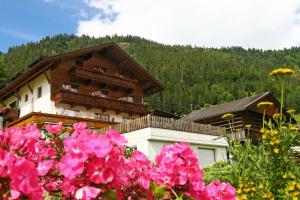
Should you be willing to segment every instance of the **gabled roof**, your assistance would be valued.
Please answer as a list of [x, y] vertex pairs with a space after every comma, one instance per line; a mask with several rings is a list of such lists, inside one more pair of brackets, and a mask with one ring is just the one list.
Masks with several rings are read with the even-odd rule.
[[[252, 105], [253, 105], [258, 101], [263, 98], [267, 96], [273, 96], [270, 92], [266, 92], [260, 94], [236, 100], [222, 104], [212, 106], [207, 108], [203, 108], [199, 110], [194, 111], [188, 115], [180, 119], [190, 121], [196, 121], [216, 116], [225, 114], [226, 113], [232, 113], [241, 111], [246, 110]], [[274, 96], [275, 101], [277, 101], [275, 98]]]
[[37, 76], [53, 66], [56, 63], [64, 59], [79, 57], [87, 55], [92, 55], [94, 52], [105, 51], [109, 52], [114, 58], [116, 60], [120, 62], [126, 62], [126, 67], [141, 81], [145, 84], [144, 90], [146, 91], [145, 94], [148, 95], [157, 92], [161, 91], [165, 88], [161, 84], [132, 58], [114, 42], [108, 43], [92, 47], [84, 48], [77, 50], [64, 53], [53, 56], [45, 57], [41, 57], [32, 63], [28, 66], [29, 70], [21, 75], [17, 77], [10, 82], [5, 87], [0, 90], [0, 100], [16, 90], [27, 82], [33, 79]]

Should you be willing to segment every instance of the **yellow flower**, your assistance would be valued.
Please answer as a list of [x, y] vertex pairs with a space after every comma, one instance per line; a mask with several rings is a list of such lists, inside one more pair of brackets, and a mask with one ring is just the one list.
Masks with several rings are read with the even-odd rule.
[[279, 68], [274, 70], [268, 75], [273, 76], [278, 76], [287, 75], [291, 75], [295, 74], [295, 71], [289, 68]]
[[263, 128], [261, 128], [260, 131], [260, 133], [265, 134], [267, 134], [268, 130]]
[[260, 183], [258, 187], [261, 189], [265, 188], [264, 187], [264, 184], [262, 183]]
[[243, 193], [241, 192], [243, 191], [239, 188], [235, 191], [239, 194]]
[[245, 194], [238, 196], [238, 200], [247, 200], [248, 199], [246, 194]]
[[294, 181], [290, 181], [288, 185], [288, 190], [291, 191], [295, 190], [295, 187], [297, 183]]
[[279, 154], [279, 150], [276, 146], [273, 150], [273, 152], [277, 154], [278, 152]]
[[245, 126], [246, 129], [250, 129], [252, 125], [248, 124], [246, 125]]
[[256, 188], [254, 187], [251, 188], [252, 191], [256, 191]]
[[286, 172], [282, 177], [284, 179], [288, 178], [288, 176]]
[[274, 145], [274, 141], [273, 140], [269, 142], [270, 145]]
[[232, 119], [234, 116], [234, 114], [229, 113], [222, 115], [222, 117], [220, 118], [229, 120]]
[[278, 133], [278, 131], [274, 129], [271, 129], [269, 132], [271, 136], [277, 135]]
[[300, 129], [299, 128], [295, 126], [291, 126], [290, 125], [289, 130], [296, 132]]
[[287, 130], [287, 127], [286, 126], [282, 126], [280, 129], [284, 131], [285, 130]]
[[294, 109], [291, 109], [287, 110], [287, 113], [292, 114], [296, 113], [295, 112], [295, 110]]
[[264, 135], [263, 133], [262, 138], [264, 141], [267, 137], [267, 135], [265, 134]]
[[266, 191], [263, 195], [264, 198], [268, 199], [272, 199], [273, 198], [273, 194], [269, 191], [267, 193]]
[[279, 113], [275, 113], [273, 116], [274, 119], [279, 119], [280, 118], [280, 114]]
[[271, 102], [261, 102], [257, 104], [257, 107], [260, 109], [267, 109], [273, 106], [274, 104]]
[[248, 193], [250, 190], [250, 188], [245, 188], [242, 190], [246, 193]]
[[277, 139], [273, 140], [274, 145], [275, 144], [279, 144], [280, 142], [280, 140], [276, 138]]
[[296, 178], [295, 175], [291, 174], [290, 177], [291, 179], [295, 179]]

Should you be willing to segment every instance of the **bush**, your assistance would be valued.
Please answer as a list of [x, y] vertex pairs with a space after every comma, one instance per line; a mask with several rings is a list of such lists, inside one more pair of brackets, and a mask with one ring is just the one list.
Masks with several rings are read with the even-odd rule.
[[154, 164], [149, 161], [143, 153], [136, 151], [128, 153], [125, 146], [126, 141], [125, 137], [112, 130], [107, 131], [105, 135], [98, 135], [94, 132], [86, 128], [86, 123], [73, 124], [74, 131], [62, 140], [61, 133], [63, 132], [61, 124], [53, 125], [47, 125], [43, 133], [32, 124], [22, 128], [10, 128], [0, 132], [0, 199], [100, 199], [151, 199], [218, 199], [231, 200], [235, 199], [235, 190], [230, 184], [214, 181], [205, 186], [203, 179], [202, 181], [203, 172], [200, 168], [197, 156], [186, 143], [179, 143], [163, 147]]

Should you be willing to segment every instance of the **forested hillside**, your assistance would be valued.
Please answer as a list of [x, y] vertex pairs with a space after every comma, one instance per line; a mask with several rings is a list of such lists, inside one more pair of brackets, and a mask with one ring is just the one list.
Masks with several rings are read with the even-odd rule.
[[[189, 113], [192, 109], [228, 101], [267, 91], [272, 91], [277, 97], [277, 83], [269, 78], [268, 74], [271, 70], [280, 66], [288, 66], [298, 70], [300, 65], [300, 48], [294, 48], [275, 51], [265, 51], [254, 49], [245, 49], [238, 47], [216, 49], [187, 46], [173, 46], [161, 44], [140, 38], [131, 36], [121, 37], [117, 36], [100, 38], [93, 38], [86, 36], [79, 37], [72, 35], [59, 35], [52, 37], [47, 37], [36, 43], [30, 43], [15, 47], [10, 48], [6, 54], [0, 54], [0, 81], [1, 75], [5, 74], [7, 80], [20, 72], [26, 71], [28, 65], [40, 56], [53, 55], [68, 51], [112, 41], [116, 42], [131, 56], [163, 84], [166, 89], [163, 93], [154, 95], [148, 98], [148, 102], [155, 108], [159, 108], [176, 114]], [[299, 75], [289, 82], [287, 89], [287, 105], [300, 111], [300, 79]], [[2, 80], [2, 85], [5, 84]]]

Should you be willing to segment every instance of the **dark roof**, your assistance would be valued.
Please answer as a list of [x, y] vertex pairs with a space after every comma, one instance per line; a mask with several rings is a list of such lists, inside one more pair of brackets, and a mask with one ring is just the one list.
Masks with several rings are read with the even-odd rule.
[[196, 121], [207, 118], [220, 115], [227, 113], [232, 113], [245, 110], [251, 105], [252, 105], [259, 100], [264, 97], [268, 95], [272, 95], [269, 91], [264, 93], [253, 96], [247, 97], [229, 102], [223, 104], [217, 105], [212, 106], [207, 108], [203, 108], [199, 110], [194, 111], [181, 119], [183, 120], [192, 121]]
[[85, 48], [56, 55], [47, 57], [43, 56], [38, 59], [28, 66], [28, 71], [16, 77], [3, 88], [0, 91], [0, 100], [2, 99], [15, 89], [25, 84], [26, 82], [31, 80], [44, 71], [51, 67], [54, 63], [58, 62], [62, 59], [71, 58], [81, 56], [87, 54], [92, 54], [98, 51], [111, 49], [115, 54], [117, 54], [120, 61], [125, 60], [129, 63], [130, 70], [134, 71], [137, 77], [144, 77], [144, 82], [148, 83], [147, 87], [148, 85], [149, 90], [147, 94], [151, 94], [163, 90], [164, 88], [159, 82], [142, 67], [114, 42], [108, 43], [92, 47]]

